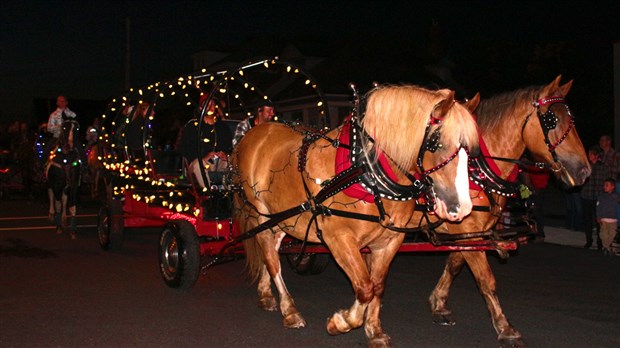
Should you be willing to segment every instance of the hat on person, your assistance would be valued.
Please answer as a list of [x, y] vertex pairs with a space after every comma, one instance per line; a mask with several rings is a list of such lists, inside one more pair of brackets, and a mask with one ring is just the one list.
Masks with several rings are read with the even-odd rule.
[[269, 107], [274, 107], [272, 102], [270, 100], [266, 99], [260, 99], [257, 104], [257, 108], [262, 108], [266, 106]]

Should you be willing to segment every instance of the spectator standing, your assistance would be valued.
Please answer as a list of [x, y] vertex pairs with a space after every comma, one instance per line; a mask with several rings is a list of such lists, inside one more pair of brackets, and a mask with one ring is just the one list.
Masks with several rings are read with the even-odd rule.
[[602, 150], [601, 161], [609, 168], [611, 176], [614, 180], [618, 181], [618, 176], [620, 173], [620, 152], [615, 151], [613, 147], [611, 146], [612, 142], [612, 138], [608, 135], [602, 135], [599, 140], [599, 145]]
[[581, 194], [580, 192], [582, 188], [581, 186], [578, 186], [565, 190], [566, 206], [566, 228], [571, 230], [578, 231], [582, 229], [583, 221], [583, 210], [581, 204]]
[[620, 202], [620, 197], [615, 191], [616, 183], [613, 178], [608, 178], [604, 181], [603, 190], [598, 196], [596, 211], [597, 220], [600, 224], [600, 236], [602, 243], [603, 251], [605, 255], [612, 255], [612, 243], [616, 235], [617, 221], [616, 214], [616, 210]]
[[[612, 142], [611, 136], [605, 134], [600, 137], [599, 141], [599, 145], [603, 151], [602, 161], [608, 166], [611, 172], [611, 177], [616, 180], [616, 191], [620, 196], [620, 184], [617, 183], [620, 181], [620, 152], [615, 151], [615, 149], [611, 146]], [[620, 220], [620, 206], [616, 210], [616, 218]]]
[[605, 180], [610, 176], [610, 172], [600, 159], [603, 151], [597, 146], [591, 146], [588, 151], [588, 158], [591, 164], [592, 172], [590, 176], [586, 181], [581, 190], [581, 201], [584, 214], [583, 221], [584, 232], [586, 237], [586, 243], [583, 248], [591, 248], [593, 241], [593, 228], [596, 227], [597, 235], [597, 248], [602, 249], [602, 243], [600, 237], [600, 226], [595, 223], [596, 215], [596, 204], [598, 196], [602, 189]]

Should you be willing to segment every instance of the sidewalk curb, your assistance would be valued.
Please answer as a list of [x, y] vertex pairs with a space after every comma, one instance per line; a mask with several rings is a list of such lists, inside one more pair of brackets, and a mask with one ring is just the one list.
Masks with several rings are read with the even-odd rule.
[[581, 231], [575, 231], [563, 228], [554, 227], [550, 226], [545, 226], [545, 243], [555, 244], [576, 247], [582, 248], [585, 243], [585, 234]]

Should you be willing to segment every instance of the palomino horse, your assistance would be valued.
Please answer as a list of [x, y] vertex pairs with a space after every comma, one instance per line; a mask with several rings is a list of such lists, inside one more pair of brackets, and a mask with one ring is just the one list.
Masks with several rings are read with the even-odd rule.
[[[463, 147], [477, 150], [477, 129], [471, 114], [464, 106], [454, 102], [453, 93], [447, 90], [430, 91], [414, 86], [387, 86], [374, 88], [368, 95], [365, 114], [360, 123], [355, 112], [343, 125], [325, 134], [273, 123], [258, 126], [249, 131], [237, 146], [232, 157], [233, 180], [240, 189], [235, 195], [235, 214], [242, 232], [255, 233], [257, 237], [245, 240], [247, 268], [252, 279], [258, 282], [259, 307], [268, 311], [278, 310], [277, 303], [271, 290], [271, 279], [275, 283], [280, 299], [279, 307], [285, 328], [298, 328], [306, 325], [283, 281], [278, 249], [286, 234], [305, 241], [324, 244], [350, 279], [355, 293], [355, 301], [349, 309], [338, 310], [327, 322], [327, 331], [333, 335], [344, 333], [363, 325], [371, 346], [385, 346], [390, 344], [389, 336], [382, 330], [379, 315], [385, 280], [389, 266], [404, 239], [404, 233], [397, 232], [411, 221], [415, 205], [414, 199], [425, 191], [440, 217], [457, 222], [470, 213], [471, 207], [467, 184], [467, 153]], [[366, 260], [360, 250], [365, 246], [371, 251]]]
[[[515, 175], [517, 168], [516, 164], [527, 149], [534, 160], [543, 162], [556, 176], [569, 187], [583, 184], [591, 170], [581, 141], [574, 126], [574, 119], [564, 99], [571, 87], [572, 81], [560, 86], [561, 75], [546, 86], [525, 88], [499, 95], [481, 102], [476, 113], [481, 137], [480, 146], [480, 156], [475, 161], [488, 163], [481, 176], [479, 171], [476, 180], [481, 187], [470, 191], [475, 208], [460, 224], [443, 224], [450, 234], [470, 233], [476, 231], [489, 231], [497, 222], [507, 197], [496, 192], [507, 194]], [[521, 335], [508, 321], [501, 308], [496, 292], [496, 282], [484, 251], [450, 252], [443, 274], [429, 297], [434, 322], [445, 325], [453, 325], [454, 321], [446, 303], [448, 299], [451, 284], [466, 262], [469, 267], [487, 304], [501, 346], [524, 346]], [[478, 171], [477, 165], [472, 165], [470, 170]], [[489, 209], [476, 209], [480, 207], [486, 207]]]
[[[48, 190], [50, 202], [49, 214], [56, 226], [57, 233], [61, 233], [69, 228], [71, 238], [76, 239], [76, 229], [75, 225], [76, 207], [80, 180], [82, 160], [82, 150], [79, 138], [79, 124], [75, 121], [71, 120], [63, 121], [62, 131], [57, 144], [51, 153], [46, 168], [46, 175], [49, 186]], [[67, 217], [67, 210], [69, 214]]]

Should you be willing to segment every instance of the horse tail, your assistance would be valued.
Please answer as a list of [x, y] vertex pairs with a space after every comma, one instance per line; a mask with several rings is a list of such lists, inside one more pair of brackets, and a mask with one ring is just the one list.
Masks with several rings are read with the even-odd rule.
[[246, 274], [250, 283], [255, 283], [258, 279], [262, 270], [264, 263], [262, 256], [262, 250], [256, 238], [255, 237], [244, 240], [243, 242], [245, 253], [246, 266], [245, 269]]

